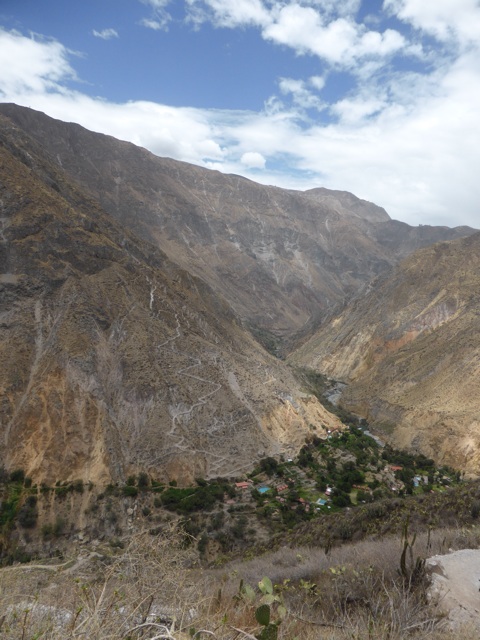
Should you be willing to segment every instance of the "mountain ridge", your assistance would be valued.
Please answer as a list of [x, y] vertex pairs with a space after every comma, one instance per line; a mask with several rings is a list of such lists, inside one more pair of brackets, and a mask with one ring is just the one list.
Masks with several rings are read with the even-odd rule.
[[3, 104], [0, 111], [14, 123], [36, 139], [55, 162], [96, 199], [107, 212], [136, 234], [158, 246], [177, 264], [207, 282], [227, 300], [235, 312], [258, 337], [264, 335], [282, 351], [290, 348], [298, 335], [308, 333], [336, 308], [364, 289], [373, 278], [390, 268], [411, 251], [438, 240], [450, 239], [473, 231], [438, 227], [414, 228], [390, 220], [384, 209], [345, 192], [316, 189], [303, 192], [260, 185], [247, 179], [156, 156], [132, 144], [89, 131], [79, 126], [62, 123], [32, 110]]
[[[354, 304], [368, 319], [369, 303], [376, 311], [381, 327], [387, 323], [389, 281], [406, 265], [455, 245], [444, 241], [475, 231], [467, 228], [413, 227], [391, 219], [383, 209], [346, 192], [317, 189], [301, 192], [259, 185], [251, 181], [152, 155], [143, 149], [14, 105], [0, 105], [0, 134], [3, 180], [0, 216], [0, 259], [2, 363], [0, 421], [5, 434], [1, 455], [9, 468], [18, 464], [40, 480], [57, 475], [118, 479], [145, 467], [167, 479], [236, 473], [263, 455], [295, 452], [307, 437], [338, 424], [283, 363], [264, 352], [253, 336], [277, 354], [286, 353], [302, 335], [303, 345], [291, 362], [319, 366], [317, 338], [308, 336], [320, 322], [332, 365], [321, 367], [335, 377], [363, 375], [382, 400], [382, 389], [374, 380], [366, 354], [376, 363], [385, 342], [391, 352], [405, 346], [410, 333], [379, 337], [370, 329], [357, 336], [362, 320], [346, 303]], [[355, 381], [345, 394], [345, 401], [374, 420], [401, 421], [406, 412], [385, 400], [382, 411], [354, 396]], [[353, 322], [341, 355], [338, 347], [339, 315]], [[438, 322], [456, 306], [454, 295], [443, 306], [428, 322]], [[410, 286], [412, 296], [420, 279], [415, 275]], [[431, 450], [427, 436], [417, 445]], [[425, 431], [435, 425], [435, 419], [425, 422]], [[412, 305], [406, 297], [401, 312]], [[417, 446], [405, 436], [404, 446]], [[359, 394], [369, 390], [358, 383]], [[433, 283], [426, 277], [425, 292]]]

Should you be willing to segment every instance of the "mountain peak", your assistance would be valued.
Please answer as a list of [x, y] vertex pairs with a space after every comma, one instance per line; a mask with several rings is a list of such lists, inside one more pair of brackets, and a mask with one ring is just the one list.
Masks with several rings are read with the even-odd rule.
[[348, 191], [332, 190], [321, 187], [308, 190], [304, 192], [307, 196], [312, 198], [318, 202], [327, 203], [335, 208], [335, 209], [353, 214], [372, 223], [389, 221], [391, 219], [387, 212], [381, 207], [368, 201], [359, 198]]

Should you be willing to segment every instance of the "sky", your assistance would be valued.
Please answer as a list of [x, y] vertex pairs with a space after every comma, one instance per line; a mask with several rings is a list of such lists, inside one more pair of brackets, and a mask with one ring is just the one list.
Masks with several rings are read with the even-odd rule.
[[412, 224], [469, 225], [480, 229], [480, 0], [67, 0], [0, 0], [0, 102], [13, 102], [147, 148], [154, 153], [225, 172], [239, 174], [261, 183], [302, 190], [317, 187], [346, 190], [384, 207], [392, 218]]

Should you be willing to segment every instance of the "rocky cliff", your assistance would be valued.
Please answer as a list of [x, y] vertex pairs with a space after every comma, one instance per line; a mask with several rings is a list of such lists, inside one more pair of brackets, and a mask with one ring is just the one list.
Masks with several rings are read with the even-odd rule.
[[226, 302], [206, 284], [176, 265], [155, 246], [133, 235], [110, 215], [45, 154], [41, 146], [8, 120], [0, 115], [0, 464], [10, 470], [20, 467], [38, 483], [79, 478], [101, 483], [124, 480], [129, 474], [143, 470], [160, 479], [189, 481], [198, 476], [234, 475], [249, 469], [260, 456], [293, 451], [303, 443], [306, 433], [319, 432], [336, 422], [314, 398], [302, 392], [286, 366], [265, 352], [238, 323]]
[[[297, 450], [309, 432], [321, 432], [336, 421], [312, 397], [303, 393], [289, 368], [263, 350], [252, 336], [282, 354], [347, 301], [357, 300], [296, 355], [295, 362], [318, 366], [331, 375], [352, 380], [344, 402], [383, 423], [401, 424], [395, 436], [400, 444], [440, 451], [439, 458], [475, 467], [476, 449], [473, 393], [476, 376], [466, 348], [455, 348], [455, 334], [472, 341], [475, 295], [468, 240], [416, 252], [391, 278], [386, 278], [401, 258], [435, 241], [469, 236], [472, 228], [413, 227], [391, 220], [383, 209], [346, 192], [321, 189], [300, 192], [259, 185], [238, 176], [227, 175], [153, 155], [143, 149], [24, 108], [4, 104], [0, 106], [0, 387], [1, 463], [9, 468], [22, 467], [38, 481], [79, 478], [96, 481], [121, 480], [140, 469], [165, 479], [191, 480], [196, 476], [234, 475], [250, 467], [259, 456]], [[451, 448], [445, 435], [456, 428], [462, 406], [470, 435]], [[439, 375], [452, 376], [468, 375], [464, 397], [457, 383], [450, 391]], [[464, 268], [435, 255], [449, 255], [450, 246], [464, 248]], [[420, 345], [422, 351], [410, 360], [411, 345]], [[380, 286], [371, 291], [373, 279], [381, 277]]]

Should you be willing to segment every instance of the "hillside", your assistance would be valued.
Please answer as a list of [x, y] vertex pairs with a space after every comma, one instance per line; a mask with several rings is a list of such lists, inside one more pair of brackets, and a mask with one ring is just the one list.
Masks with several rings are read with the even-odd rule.
[[[472, 626], [445, 631], [445, 616], [428, 597], [427, 556], [479, 544], [480, 489], [477, 482], [463, 482], [459, 470], [480, 473], [478, 406], [480, 234], [466, 228], [412, 227], [391, 220], [383, 209], [345, 192], [316, 189], [302, 193], [267, 187], [155, 156], [144, 150], [14, 106], [1, 105], [0, 114], [0, 560], [0, 588], [0, 630], [6, 638], [189, 638], [203, 635], [226, 640], [236, 637], [379, 640], [477, 638]], [[381, 445], [362, 430], [369, 425], [336, 407], [331, 414], [320, 402], [328, 385], [317, 371], [348, 382], [341, 402], [364, 417], [392, 443], [410, 448], [409, 453]], [[284, 353], [321, 320], [324, 326], [285, 362], [270, 355], [253, 337]]]
[[223, 174], [186, 163], [158, 157], [134, 145], [89, 131], [77, 125], [61, 122], [29, 109], [3, 103], [0, 112], [38, 142], [53, 162], [93, 196], [105, 210], [137, 235], [157, 245], [173, 262], [202, 279], [224, 297], [236, 314], [271, 351], [284, 354], [298, 334], [306, 334], [336, 307], [361, 292], [370, 281], [417, 248], [439, 241], [460, 237], [473, 232], [470, 228], [414, 227], [391, 220], [383, 209], [346, 192], [318, 189], [302, 192], [260, 185], [239, 176]]
[[[130, 472], [149, 471], [154, 475], [191, 481], [197, 476], [234, 475], [265, 455], [298, 451], [307, 433], [324, 431], [336, 421], [279, 360], [269, 356], [252, 336], [277, 354], [284, 353], [321, 320], [324, 328], [295, 355], [292, 362], [320, 368], [331, 376], [353, 380], [343, 401], [378, 424], [399, 425], [394, 442], [415, 447], [449, 464], [476, 469], [475, 363], [454, 337], [462, 331], [461, 345], [476, 345], [474, 261], [477, 239], [470, 228], [413, 227], [391, 220], [384, 209], [346, 192], [313, 189], [304, 193], [259, 185], [245, 179], [154, 156], [143, 149], [15, 105], [0, 105], [3, 179], [0, 224], [1, 305], [1, 422], [4, 435], [0, 456], [10, 470], [18, 465], [37, 479], [125, 479]], [[427, 356], [396, 362], [411, 336]], [[471, 236], [461, 241], [413, 251], [435, 240]], [[356, 302], [329, 325], [327, 319], [349, 299]], [[388, 279], [397, 262], [408, 253], [412, 256]], [[443, 258], [451, 253], [462, 257], [458, 266]], [[451, 433], [460, 434], [455, 446], [450, 446]], [[369, 292], [375, 279], [383, 284]]]
[[480, 472], [480, 427], [478, 411], [478, 399], [480, 387], [480, 278], [480, 233], [467, 238], [422, 249], [403, 261], [390, 276], [378, 281], [368, 294], [352, 303], [330, 321], [293, 356], [293, 362], [308, 364], [332, 377], [349, 383], [342, 396], [342, 404], [366, 417], [395, 445], [421, 451], [437, 460], [478, 476]]
[[268, 355], [237, 322], [227, 304], [207, 285], [171, 262], [157, 247], [134, 236], [111, 217], [56, 164], [52, 164], [39, 144], [0, 116], [0, 400], [0, 464], [10, 470], [20, 468], [37, 482], [79, 479], [102, 483], [125, 480], [131, 472], [147, 471], [157, 478], [191, 481], [197, 476], [233, 475], [252, 466], [260, 455], [298, 450], [307, 434], [337, 423], [314, 397], [304, 393], [283, 363]]

